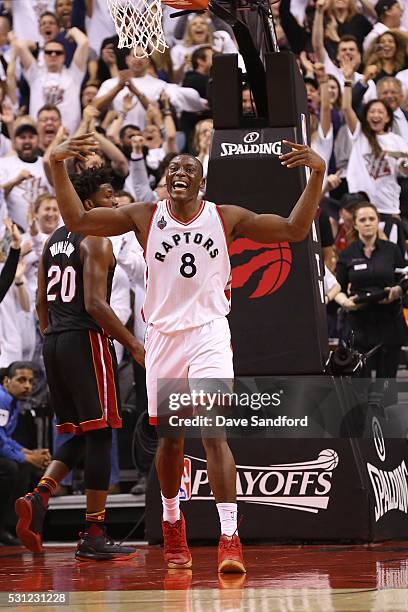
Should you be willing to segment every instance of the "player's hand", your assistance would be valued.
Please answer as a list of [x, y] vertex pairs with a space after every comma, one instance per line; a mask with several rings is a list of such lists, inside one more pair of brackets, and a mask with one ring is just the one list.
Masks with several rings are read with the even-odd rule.
[[286, 166], [288, 168], [293, 168], [305, 166], [316, 172], [320, 172], [325, 173], [326, 165], [323, 159], [315, 152], [309, 146], [291, 142], [291, 141], [284, 140], [282, 141], [286, 146], [293, 148], [291, 152], [279, 156], [282, 165]]
[[135, 340], [134, 344], [131, 348], [130, 351], [132, 355], [133, 358], [144, 368], [145, 368], [145, 353], [143, 345]]
[[76, 157], [83, 161], [86, 160], [88, 156], [93, 154], [95, 149], [98, 145], [98, 143], [92, 132], [75, 137], [70, 138], [59, 144], [53, 147], [50, 156], [50, 162], [59, 162], [67, 159]]

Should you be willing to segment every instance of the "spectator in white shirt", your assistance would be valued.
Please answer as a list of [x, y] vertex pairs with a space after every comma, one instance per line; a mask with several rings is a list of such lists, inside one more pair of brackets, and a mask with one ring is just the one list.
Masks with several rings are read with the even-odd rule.
[[30, 123], [22, 123], [16, 128], [14, 144], [17, 154], [0, 159], [0, 184], [5, 194], [9, 215], [15, 223], [25, 230], [27, 226], [27, 212], [29, 205], [33, 203], [40, 194], [51, 189], [45, 174], [42, 158], [38, 156], [39, 139], [37, 129]]
[[[167, 83], [149, 74], [149, 59], [145, 57], [136, 57], [131, 49], [126, 57], [127, 70], [119, 71], [119, 76], [107, 80], [103, 82], [93, 103], [99, 109], [105, 108], [112, 103], [113, 109], [123, 116], [123, 126], [130, 124], [136, 125], [144, 130], [145, 122], [145, 113], [149, 102], [154, 102], [158, 100], [163, 90], [167, 93], [171, 103], [177, 111], [187, 110], [193, 112], [202, 111], [208, 107], [207, 101], [201, 98], [196, 90]], [[125, 104], [126, 112], [124, 108], [124, 97], [128, 101], [130, 96], [132, 104]]]
[[398, 0], [379, 0], [375, 5], [375, 10], [378, 17], [378, 22], [374, 24], [373, 28], [364, 39], [363, 46], [364, 51], [367, 51], [370, 45], [378, 36], [391, 29], [402, 29], [401, 24], [403, 12], [403, 8]]
[[53, 41], [47, 42], [44, 47], [45, 65], [41, 68], [28, 48], [27, 41], [21, 40], [17, 41], [16, 46], [17, 53], [21, 60], [24, 71], [24, 75], [30, 87], [30, 115], [34, 117], [40, 108], [46, 104], [53, 104], [59, 108], [64, 125], [72, 134], [78, 126], [81, 118], [80, 95], [81, 84], [86, 71], [89, 45], [87, 37], [77, 28], [72, 28], [68, 33], [69, 37], [73, 39], [77, 45], [72, 62], [69, 68], [64, 67], [65, 53], [64, 47], [61, 42]]
[[344, 66], [345, 84], [342, 109], [353, 143], [352, 149], [347, 172], [347, 180], [350, 192], [364, 191], [375, 205], [379, 212], [388, 215], [398, 215], [400, 211], [400, 186], [397, 180], [400, 173], [408, 177], [408, 142], [398, 135], [390, 131], [393, 120], [393, 113], [391, 109], [383, 100], [371, 100], [364, 108], [360, 121], [352, 107], [351, 80], [353, 69], [350, 62], [348, 66]]

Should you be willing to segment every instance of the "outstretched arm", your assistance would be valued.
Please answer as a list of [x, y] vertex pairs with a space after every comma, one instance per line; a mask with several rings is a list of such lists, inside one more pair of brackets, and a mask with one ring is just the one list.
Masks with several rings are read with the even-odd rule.
[[319, 62], [324, 63], [326, 56], [326, 51], [324, 45], [324, 18], [325, 0], [317, 0], [316, 5], [314, 18], [312, 32], [312, 42], [313, 48]]
[[351, 133], [353, 135], [359, 123], [359, 120], [352, 106], [352, 82], [354, 71], [351, 61], [346, 58], [341, 64], [341, 69], [344, 75], [345, 80], [345, 84], [342, 97], [342, 109], [345, 120]]
[[325, 172], [325, 163], [319, 155], [307, 146], [287, 141], [282, 141], [292, 148], [291, 152], [280, 156], [281, 163], [288, 168], [292, 168], [304, 166], [309, 167], [312, 171], [305, 189], [288, 218], [272, 214], [257, 214], [251, 211], [237, 207], [221, 207], [228, 225], [229, 220], [232, 238], [240, 236], [249, 238], [262, 243], [269, 243], [280, 241], [298, 242], [306, 238], [317, 211], [321, 196], [323, 180]]
[[65, 166], [65, 160], [74, 157], [85, 160], [87, 155], [91, 153], [97, 144], [92, 135], [88, 133], [80, 136], [71, 138], [56, 146], [51, 153], [50, 162], [58, 205], [66, 226], [71, 231], [77, 231], [82, 233], [103, 236], [117, 235], [138, 229], [134, 218], [137, 214], [133, 215], [132, 211], [138, 208], [132, 205], [126, 206], [119, 209], [103, 208], [97, 208], [86, 211], [71, 182]]

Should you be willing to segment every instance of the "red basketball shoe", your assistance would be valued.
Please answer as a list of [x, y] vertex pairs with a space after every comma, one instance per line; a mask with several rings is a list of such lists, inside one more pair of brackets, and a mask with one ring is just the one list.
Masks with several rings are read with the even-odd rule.
[[42, 502], [41, 496], [35, 492], [31, 492], [22, 497], [18, 498], [15, 503], [15, 511], [19, 518], [16, 528], [16, 532], [21, 542], [32, 552], [42, 552], [42, 532], [44, 519], [47, 509]]
[[218, 573], [247, 573], [244, 564], [242, 549], [239, 537], [237, 534], [229, 536], [222, 534], [219, 541], [218, 552]]
[[164, 558], [169, 569], [184, 569], [192, 567], [192, 558], [187, 544], [185, 522], [182, 512], [178, 521], [173, 524], [167, 521], [162, 521], [162, 526], [164, 541]]

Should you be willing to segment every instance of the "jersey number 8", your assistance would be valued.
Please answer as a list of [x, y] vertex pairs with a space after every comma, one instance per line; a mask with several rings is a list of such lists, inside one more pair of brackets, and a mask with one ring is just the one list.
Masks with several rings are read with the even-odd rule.
[[195, 275], [197, 271], [197, 267], [195, 265], [195, 258], [193, 254], [189, 253], [185, 253], [181, 258], [182, 264], [180, 268], [180, 273], [183, 277], [187, 278], [191, 278]]
[[[76, 271], [72, 266], [68, 266], [62, 271], [58, 265], [54, 265], [49, 268], [48, 272], [47, 297], [47, 301], [51, 302], [56, 300], [58, 293], [58, 288], [56, 287], [60, 282], [60, 288], [59, 293], [62, 301], [66, 303], [71, 302], [75, 295], [76, 287]], [[53, 293], [50, 291], [55, 286]]]

